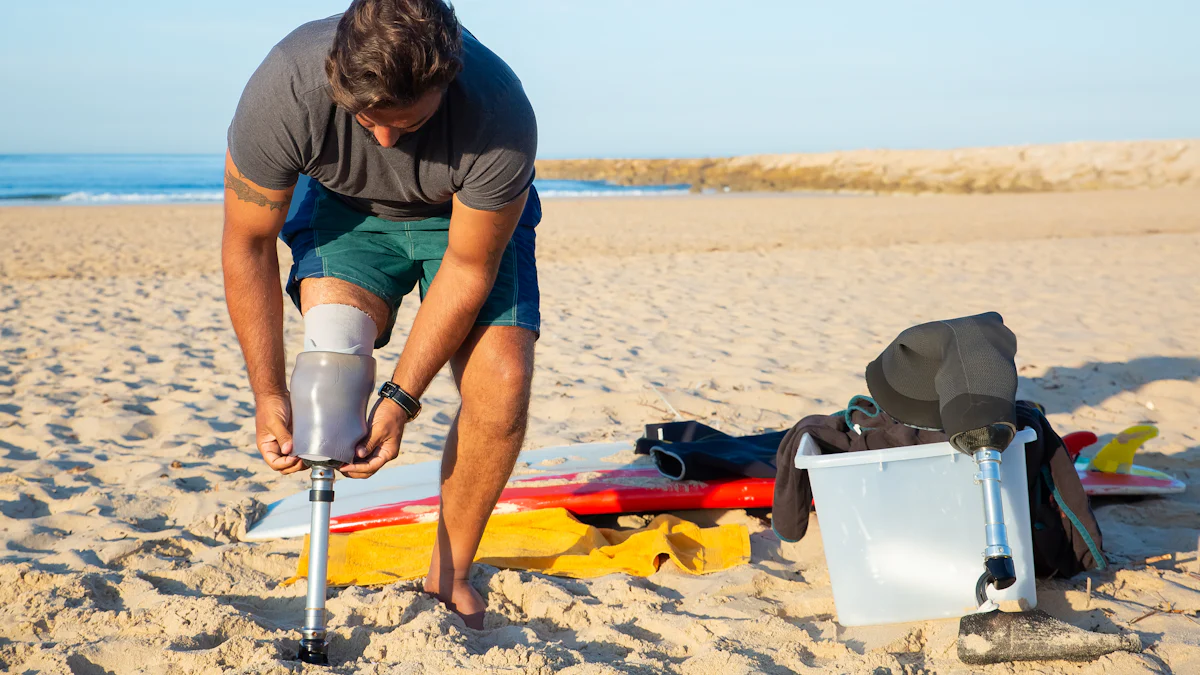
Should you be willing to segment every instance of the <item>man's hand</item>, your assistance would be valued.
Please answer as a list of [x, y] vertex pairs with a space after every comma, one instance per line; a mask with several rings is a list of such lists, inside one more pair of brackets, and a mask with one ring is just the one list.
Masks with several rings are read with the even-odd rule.
[[256, 396], [256, 444], [263, 458], [271, 468], [285, 475], [305, 469], [303, 462], [293, 454], [291, 402], [287, 393]]
[[406, 412], [395, 402], [380, 397], [372, 409], [367, 423], [369, 431], [367, 439], [355, 450], [359, 458], [355, 463], [342, 466], [339, 470], [348, 478], [368, 478], [390, 461], [397, 457], [407, 418]]

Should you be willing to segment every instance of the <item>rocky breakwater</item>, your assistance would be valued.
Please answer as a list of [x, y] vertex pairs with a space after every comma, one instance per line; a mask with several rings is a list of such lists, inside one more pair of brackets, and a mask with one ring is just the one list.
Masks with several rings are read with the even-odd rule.
[[1200, 140], [1169, 141], [1085, 142], [1045, 145], [977, 148], [949, 150], [864, 150], [828, 153], [759, 155], [725, 158], [691, 159], [594, 159], [538, 161], [537, 171], [541, 179], [605, 180], [618, 185], [652, 185], [689, 184], [693, 191], [836, 191], [882, 193], [1008, 193], [1180, 187], [1200, 187]]

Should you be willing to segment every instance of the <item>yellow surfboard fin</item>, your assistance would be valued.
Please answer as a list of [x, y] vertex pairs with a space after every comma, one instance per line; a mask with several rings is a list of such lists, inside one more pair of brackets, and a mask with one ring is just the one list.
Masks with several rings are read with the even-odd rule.
[[1155, 426], [1149, 425], [1140, 425], [1128, 428], [1109, 441], [1091, 460], [1088, 467], [1089, 470], [1110, 473], [1130, 473], [1136, 451], [1147, 441], [1157, 436], [1159, 432]]

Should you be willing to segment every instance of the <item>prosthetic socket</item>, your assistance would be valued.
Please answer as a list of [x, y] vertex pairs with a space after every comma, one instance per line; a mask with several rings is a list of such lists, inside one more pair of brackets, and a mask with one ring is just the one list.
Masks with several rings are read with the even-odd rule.
[[365, 411], [374, 387], [376, 362], [372, 356], [320, 351], [309, 351], [298, 354], [291, 382], [291, 395], [293, 407], [293, 440], [297, 456], [308, 464], [330, 464], [337, 466], [354, 462], [356, 444], [367, 435]]

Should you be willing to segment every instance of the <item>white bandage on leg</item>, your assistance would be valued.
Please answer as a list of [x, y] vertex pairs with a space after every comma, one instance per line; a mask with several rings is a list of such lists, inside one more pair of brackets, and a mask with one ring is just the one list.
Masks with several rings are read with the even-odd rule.
[[304, 352], [320, 351], [371, 356], [377, 333], [377, 326], [369, 315], [355, 307], [343, 304], [323, 304], [310, 308], [304, 316], [305, 328]]

